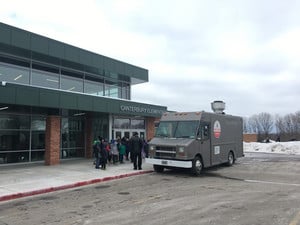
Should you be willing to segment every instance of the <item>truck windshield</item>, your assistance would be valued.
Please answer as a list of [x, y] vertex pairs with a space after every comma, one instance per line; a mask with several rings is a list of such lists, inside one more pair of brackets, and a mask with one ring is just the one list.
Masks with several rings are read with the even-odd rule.
[[156, 131], [156, 137], [160, 137], [177, 138], [195, 138], [196, 132], [197, 126], [198, 128], [199, 122], [197, 121], [161, 121]]

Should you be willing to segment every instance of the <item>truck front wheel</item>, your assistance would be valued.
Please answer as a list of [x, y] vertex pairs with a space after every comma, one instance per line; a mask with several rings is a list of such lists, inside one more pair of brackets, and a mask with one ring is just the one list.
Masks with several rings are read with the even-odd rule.
[[164, 171], [164, 167], [159, 165], [153, 165], [154, 171], [158, 173], [162, 173]]
[[195, 175], [198, 176], [201, 174], [203, 167], [202, 159], [198, 156], [197, 156], [193, 159], [192, 164], [191, 172]]

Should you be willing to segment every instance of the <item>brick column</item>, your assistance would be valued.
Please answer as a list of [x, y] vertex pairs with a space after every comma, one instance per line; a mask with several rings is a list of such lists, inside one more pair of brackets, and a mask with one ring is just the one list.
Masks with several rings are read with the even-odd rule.
[[45, 165], [55, 165], [60, 163], [60, 142], [61, 134], [60, 136], [61, 130], [61, 117], [59, 116], [53, 116], [51, 115], [47, 117], [46, 121], [45, 150]]
[[155, 123], [154, 123], [156, 119], [152, 117], [147, 117], [146, 120], [146, 128], [147, 138], [146, 136], [147, 140], [148, 140], [153, 138], [155, 133]]
[[92, 158], [93, 156], [92, 144], [93, 140], [93, 119], [91, 115], [87, 115], [85, 126], [85, 132], [86, 136], [85, 145], [85, 158]]

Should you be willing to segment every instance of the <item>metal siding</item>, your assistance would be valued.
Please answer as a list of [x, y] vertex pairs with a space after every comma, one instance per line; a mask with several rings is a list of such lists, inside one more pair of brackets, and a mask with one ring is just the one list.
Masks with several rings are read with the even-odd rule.
[[104, 98], [93, 98], [93, 107], [94, 111], [103, 112], [110, 112], [107, 109], [107, 105], [110, 104], [108, 100]]
[[103, 69], [103, 60], [104, 62], [103, 56], [99, 55], [99, 56], [95, 54], [93, 54], [92, 57], [92, 66], [99, 68], [101, 68], [102, 71]]
[[45, 107], [59, 108], [60, 102], [60, 94], [54, 91], [46, 90], [47, 89], [43, 90], [41, 88], [40, 93], [40, 106]]
[[104, 70], [109, 71], [113, 71], [113, 67], [112, 62], [109, 58], [105, 57], [103, 57], [103, 62]]
[[85, 66], [77, 66], [80, 64], [97, 68], [99, 73], [103, 73], [104, 68], [107, 72], [116, 74], [117, 73], [131, 77], [134, 82], [133, 84], [142, 83], [148, 80], [148, 70], [104, 56], [81, 49], [43, 36], [20, 29], [15, 27], [0, 23], [0, 42], [3, 46], [5, 44], [9, 47], [6, 52], [8, 53], [30, 58], [32, 52], [34, 52], [58, 58], [54, 62], [59, 62], [65, 60], [69, 62], [66, 66], [75, 66], [74, 69], [81, 69]]
[[92, 54], [89, 52], [82, 50], [80, 50], [79, 53], [79, 62], [82, 64], [86, 64], [87, 66], [91, 66], [92, 64]]
[[4, 87], [0, 86], [0, 102], [3, 103], [11, 104], [15, 104], [16, 96], [16, 88], [14, 87], [10, 87], [8, 86]]
[[63, 91], [60, 95], [60, 108], [69, 109], [78, 109], [77, 102], [77, 96], [75, 94], [67, 93], [63, 93]]
[[78, 96], [78, 109], [82, 110], [91, 111], [93, 110], [93, 101], [91, 101], [90, 96]]
[[41, 36], [37, 35], [31, 35], [31, 50], [34, 51], [45, 54], [48, 54], [48, 39], [45, 38]]
[[3, 43], [7, 44], [11, 44], [11, 29], [7, 26], [1, 23], [0, 24], [0, 42]]
[[24, 105], [35, 106], [39, 106], [39, 90], [37, 89], [30, 89], [25, 86], [24, 87], [20, 87], [16, 88], [16, 104]]
[[57, 41], [51, 40], [49, 42], [49, 55], [54, 57], [58, 57], [60, 58], [64, 56], [64, 45], [61, 43]]
[[11, 44], [17, 47], [24, 48], [29, 50], [30, 48], [30, 34], [29, 32], [25, 32], [21, 30], [14, 28], [12, 28], [11, 33]]
[[79, 50], [81, 50], [72, 46], [66, 45], [64, 47], [65, 50], [63, 51], [65, 52], [64, 57], [65, 60], [70, 61], [77, 63], [79, 63]]

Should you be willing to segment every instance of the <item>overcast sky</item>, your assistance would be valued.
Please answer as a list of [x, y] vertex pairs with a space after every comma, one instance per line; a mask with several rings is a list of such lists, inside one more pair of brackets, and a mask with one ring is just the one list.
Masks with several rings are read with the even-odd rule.
[[0, 0], [0, 21], [42, 35], [147, 69], [149, 73], [149, 82], [132, 86], [132, 101], [168, 106], [168, 110], [181, 111], [211, 111], [210, 103], [215, 100], [222, 100], [226, 102], [226, 113], [243, 116], [250, 116], [263, 112], [282, 115], [294, 113], [300, 109], [300, 1], [268, 0], [126, 0], [86, 0], [82, 1], [52, 0], [25, 0]]

